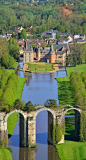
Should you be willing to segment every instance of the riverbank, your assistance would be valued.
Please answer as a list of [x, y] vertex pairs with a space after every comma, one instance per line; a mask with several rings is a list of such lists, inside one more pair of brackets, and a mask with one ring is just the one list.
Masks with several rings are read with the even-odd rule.
[[57, 145], [59, 144], [55, 145], [55, 146], [58, 152], [59, 156], [61, 160], [85, 160], [86, 158], [86, 151], [85, 153], [86, 149], [86, 143], [84, 142], [79, 142], [69, 141], [65, 141], [65, 142], [66, 143], [62, 144]]
[[[20, 114], [17, 113], [15, 113], [11, 115], [8, 117], [7, 125], [8, 129], [8, 133], [11, 137], [12, 133], [13, 135], [14, 129], [18, 120], [18, 115]], [[26, 79], [21, 77], [18, 77], [19, 81], [18, 85], [15, 96], [15, 100], [18, 99], [20, 99], [21, 100], [23, 88], [25, 83]]]
[[0, 160], [13, 160], [12, 155], [10, 150], [5, 148], [3, 149], [4, 148], [0, 148]]
[[70, 76], [72, 72], [76, 72], [80, 73], [84, 71], [86, 71], [86, 64], [81, 64], [83, 65], [78, 65], [75, 67], [66, 67], [67, 73], [67, 77], [56, 78], [58, 85], [58, 93], [60, 105], [71, 104], [69, 105], [74, 105], [75, 104], [75, 100], [74, 100], [71, 87], [70, 80]]

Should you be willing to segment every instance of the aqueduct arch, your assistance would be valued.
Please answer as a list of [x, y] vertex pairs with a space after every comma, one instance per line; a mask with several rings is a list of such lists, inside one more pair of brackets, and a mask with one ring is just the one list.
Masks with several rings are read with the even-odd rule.
[[[37, 123], [36, 117], [37, 119], [38, 114], [40, 114], [40, 112], [45, 111], [47, 111], [48, 115], [48, 141], [52, 143], [53, 130], [53, 126], [55, 122], [55, 115], [54, 111], [48, 108], [44, 108], [42, 109], [37, 111], [35, 117], [35, 122]], [[51, 131], [52, 129], [52, 133]]]
[[[53, 124], [55, 123], [63, 126], [64, 128], [65, 126], [65, 114], [70, 110], [76, 110], [74, 111], [81, 114], [82, 111], [79, 108], [71, 106], [72, 105], [65, 105], [65, 106], [54, 108], [56, 109], [51, 109], [44, 106], [36, 110], [29, 113], [21, 111], [22, 110], [17, 110], [11, 111], [11, 112], [6, 114], [5, 112], [0, 112], [0, 140], [7, 138], [8, 134], [7, 133], [7, 120], [9, 116], [13, 113], [18, 112], [20, 115], [20, 122], [21, 120], [20, 124], [22, 124], [22, 122], [24, 122], [23, 125], [20, 125], [20, 129], [22, 134], [20, 134], [24, 136], [21, 137], [22, 141], [21, 139], [22, 144], [20, 144], [26, 146], [29, 144], [27, 143], [32, 144], [36, 143], [36, 118], [38, 114], [42, 111], [46, 110], [48, 113], [48, 126], [50, 126], [51, 122]], [[50, 128], [48, 127], [48, 133], [49, 133], [48, 137], [50, 142], [51, 142], [50, 132]], [[62, 144], [64, 141], [64, 134], [61, 142]]]
[[64, 114], [65, 112], [65, 116], [67, 112], [73, 110], [75, 111], [75, 119], [74, 117], [75, 121], [75, 133], [73, 139], [75, 136], [75, 140], [78, 136], [79, 139], [79, 133], [80, 135], [79, 131], [80, 132], [79, 124], [80, 126], [80, 121], [81, 109], [73, 107], [70, 108], [65, 110]]

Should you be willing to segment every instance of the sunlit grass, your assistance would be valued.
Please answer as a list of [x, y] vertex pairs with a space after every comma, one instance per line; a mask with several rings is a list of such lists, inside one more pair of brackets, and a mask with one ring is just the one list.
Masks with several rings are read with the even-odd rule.
[[32, 64], [28, 65], [28, 69], [29, 71], [38, 72], [45, 72], [54, 70], [53, 65], [54, 64], [46, 63], [41, 63], [39, 64]]
[[8, 134], [11, 135], [13, 134], [14, 130], [15, 127], [18, 120], [19, 113], [15, 113], [11, 114], [8, 118], [7, 123]]
[[59, 156], [61, 160], [86, 160], [86, 143], [82, 142], [67, 141], [66, 140], [64, 144], [60, 144], [56, 145], [56, 147], [58, 151]]
[[10, 150], [3, 148], [5, 149], [1, 148], [0, 149], [0, 160], [12, 160], [13, 158], [12, 159], [12, 155], [10, 151]]

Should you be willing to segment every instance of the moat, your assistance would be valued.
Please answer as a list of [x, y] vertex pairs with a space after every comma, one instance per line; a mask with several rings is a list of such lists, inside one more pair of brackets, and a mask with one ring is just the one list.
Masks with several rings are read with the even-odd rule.
[[[50, 143], [49, 145], [47, 140], [48, 138], [48, 116], [47, 111], [43, 111], [39, 113], [36, 120], [37, 121], [36, 130], [36, 135], [37, 147], [36, 149], [20, 148], [19, 145], [19, 124], [20, 122], [18, 121], [14, 130], [14, 134], [11, 137], [9, 141], [10, 142], [9, 146], [12, 148], [12, 152], [13, 160], [59, 160], [58, 154], [55, 149]], [[18, 71], [18, 76], [27, 78], [26, 79], [26, 83], [25, 83], [22, 95], [22, 100], [26, 101], [26, 102], [30, 101], [34, 104], [44, 104], [44, 102], [48, 99], [54, 99], [58, 102], [56, 103], [59, 104], [58, 95], [58, 85], [56, 80], [54, 79], [57, 77], [65, 77], [66, 75], [66, 71], [61, 71], [53, 73], [23, 73], [22, 71]], [[23, 63], [24, 62], [20, 63], [20, 68], [23, 68]]]

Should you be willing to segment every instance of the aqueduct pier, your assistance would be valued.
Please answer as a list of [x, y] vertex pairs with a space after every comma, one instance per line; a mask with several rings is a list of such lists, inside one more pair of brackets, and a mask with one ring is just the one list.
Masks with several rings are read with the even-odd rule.
[[[52, 143], [51, 132], [50, 134], [51, 127], [52, 125], [52, 129], [55, 123], [63, 126], [64, 128], [65, 126], [65, 116], [67, 112], [71, 110], [75, 110], [75, 131], [77, 136], [77, 128], [78, 128], [77, 124], [78, 118], [82, 111], [79, 108], [71, 106], [72, 105], [66, 105], [62, 107], [61, 108], [53, 109], [48, 108], [44, 106], [41, 107], [43, 108], [38, 109], [35, 111], [28, 113], [21, 110], [14, 110], [9, 113], [6, 114], [5, 112], [0, 112], [0, 140], [3, 141], [3, 140], [7, 142], [4, 144], [7, 144], [8, 139], [7, 122], [8, 117], [13, 113], [18, 112], [20, 115], [20, 146], [27, 146], [29, 142], [32, 145], [36, 143], [36, 118], [38, 114], [42, 111], [46, 110], [48, 113], [48, 141]], [[59, 143], [64, 143], [64, 136], [63, 134], [62, 139]]]

